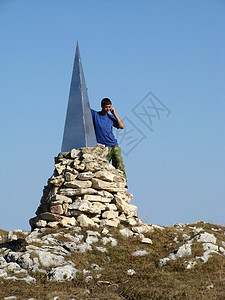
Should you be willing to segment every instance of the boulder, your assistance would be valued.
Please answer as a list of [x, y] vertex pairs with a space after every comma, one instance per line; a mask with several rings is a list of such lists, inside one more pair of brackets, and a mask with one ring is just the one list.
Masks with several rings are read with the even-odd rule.
[[70, 188], [88, 188], [92, 186], [92, 182], [87, 180], [86, 181], [78, 180], [75, 179], [75, 180], [67, 182], [65, 182], [64, 186]]
[[93, 220], [87, 216], [83, 214], [81, 215], [77, 218], [77, 220], [81, 227], [95, 226], [95, 224]]
[[57, 268], [52, 268], [51, 271], [48, 272], [48, 279], [52, 281], [59, 281], [57, 282], [65, 281], [69, 281], [73, 280], [76, 276], [76, 273], [79, 271], [72, 266], [70, 265], [64, 265], [66, 266], [55, 267]]

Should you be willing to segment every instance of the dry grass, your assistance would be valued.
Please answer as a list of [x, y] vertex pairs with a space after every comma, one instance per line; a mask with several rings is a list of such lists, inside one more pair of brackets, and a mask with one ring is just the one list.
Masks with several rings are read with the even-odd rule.
[[[61, 283], [47, 281], [44, 275], [37, 273], [35, 276], [38, 282], [34, 284], [27, 284], [23, 282], [16, 282], [0, 280], [0, 299], [4, 299], [5, 296], [13, 295], [19, 297], [16, 299], [27, 299], [31, 298], [40, 299], [51, 299], [56, 296], [64, 300], [75, 298], [76, 299], [152, 299], [214, 299], [225, 299], [225, 265], [223, 256], [215, 255], [204, 264], [199, 261], [193, 269], [187, 270], [186, 267], [187, 261], [203, 253], [199, 243], [193, 247], [193, 254], [191, 257], [181, 258], [175, 261], [170, 261], [167, 266], [161, 267], [158, 260], [167, 256], [183, 244], [183, 233], [188, 234], [192, 239], [195, 235], [187, 225], [182, 232], [172, 227], [166, 227], [164, 231], [158, 230], [148, 235], [153, 241], [153, 245], [147, 245], [141, 244], [139, 240], [135, 238], [125, 238], [120, 235], [116, 229], [111, 230], [111, 234], [117, 239], [118, 244], [115, 248], [107, 244], [108, 253], [102, 253], [96, 250], [93, 244], [93, 251], [85, 253], [72, 253], [71, 257], [77, 268], [81, 271], [85, 269], [90, 271], [90, 274], [85, 275], [80, 271], [74, 281]], [[216, 236], [219, 244], [224, 237], [224, 227], [210, 224], [199, 223], [194, 227], [201, 227]], [[143, 257], [135, 257], [131, 254], [137, 250], [147, 250], [149, 254]], [[91, 266], [93, 263], [98, 264], [104, 270], [93, 270]], [[132, 276], [127, 275], [127, 269], [134, 269], [136, 273]], [[93, 276], [93, 280], [87, 283], [85, 281], [85, 277], [89, 275]], [[217, 229], [221, 228], [221, 231], [213, 231], [212, 228]], [[206, 287], [210, 285], [214, 286], [210, 290]], [[177, 236], [178, 243], [173, 240]], [[103, 246], [100, 243], [95, 246]], [[100, 273], [101, 277], [97, 278]]]

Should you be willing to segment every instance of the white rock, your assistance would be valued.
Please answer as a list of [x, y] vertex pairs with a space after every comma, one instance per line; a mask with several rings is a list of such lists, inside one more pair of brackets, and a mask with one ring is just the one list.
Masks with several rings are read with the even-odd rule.
[[85, 279], [85, 283], [86, 281], [87, 283], [91, 281], [93, 278], [90, 274], [89, 277], [88, 275]]
[[48, 222], [48, 227], [53, 228], [57, 228], [59, 224], [59, 222], [57, 221], [53, 221], [55, 222]]
[[109, 232], [110, 231], [106, 228], [103, 228], [102, 233], [103, 234], [107, 235]]
[[193, 232], [195, 234], [200, 233], [198, 232], [204, 231], [203, 228], [199, 227], [201, 228], [198, 228], [194, 227]]
[[63, 219], [58, 223], [62, 226], [65, 227], [69, 225], [74, 226], [77, 224], [76, 219], [73, 217], [63, 217]]
[[103, 245], [106, 245], [107, 243], [111, 243], [112, 246], [117, 246], [117, 240], [115, 238], [111, 237], [103, 237], [101, 241], [102, 241]]
[[112, 198], [114, 197], [113, 194], [109, 193], [108, 191], [102, 190], [98, 190], [96, 191], [97, 195], [103, 196], [101, 197], [106, 198], [114, 199]]
[[10, 252], [6, 255], [5, 259], [9, 262], [16, 262], [21, 268], [33, 271], [35, 271], [38, 269], [39, 265], [38, 259], [37, 257], [31, 258], [30, 257], [30, 253], [18, 252]]
[[82, 270], [84, 271], [82, 271], [84, 275], [90, 274], [90, 271], [85, 269]]
[[63, 195], [56, 194], [51, 198], [51, 202], [55, 202], [60, 204], [67, 203], [72, 203], [72, 199]]
[[7, 271], [4, 269], [0, 269], [0, 277], [4, 277], [7, 276]]
[[104, 226], [117, 227], [119, 225], [120, 221], [118, 219], [112, 220], [106, 219], [102, 219], [100, 224], [103, 228]]
[[86, 200], [76, 200], [75, 202], [69, 205], [69, 209], [73, 210], [77, 210], [83, 212], [94, 214], [100, 214], [102, 210], [106, 209], [105, 208], [105, 205], [99, 202], [90, 202]]
[[153, 227], [147, 224], [142, 224], [144, 225], [133, 227], [132, 226], [132, 231], [135, 232], [139, 233], [140, 234], [144, 234], [149, 232], [153, 232], [154, 231]]
[[78, 270], [73, 267], [70, 265], [64, 265], [66, 266], [62, 266], [54, 268], [48, 273], [48, 279], [54, 281], [69, 281], [75, 278]]
[[137, 207], [134, 205], [128, 204], [120, 197], [116, 195], [115, 194], [114, 201], [115, 199], [115, 203], [119, 211], [123, 212], [129, 216], [132, 217], [132, 216], [136, 216], [137, 214]]
[[82, 173], [81, 173], [77, 175], [77, 179], [82, 180], [89, 180], [90, 179], [95, 175], [91, 172], [84, 172]]
[[100, 237], [101, 235], [98, 231], [88, 230], [86, 232], [88, 236], [95, 236]]
[[102, 268], [98, 265], [93, 263], [94, 264], [91, 264], [92, 269], [97, 270], [104, 270], [104, 268]]
[[46, 227], [47, 223], [47, 221], [43, 220], [38, 220], [35, 224], [35, 226], [40, 227]]
[[97, 250], [103, 253], [107, 252], [107, 249], [103, 247], [96, 247], [96, 251]]
[[92, 216], [91, 220], [95, 221], [93, 222], [98, 224], [102, 221], [97, 217], [93, 217]]
[[88, 236], [86, 239], [86, 243], [88, 244], [92, 244], [98, 242], [99, 239], [95, 236]]
[[146, 224], [148, 225], [154, 229], [165, 230], [165, 228], [163, 226], [151, 224]]
[[99, 171], [95, 173], [94, 176], [99, 179], [111, 182], [115, 179], [114, 178], [115, 175], [108, 171]]
[[149, 254], [150, 253], [145, 250], [138, 250], [132, 253], [133, 256], [144, 256]]
[[88, 194], [95, 194], [95, 190], [92, 188], [78, 188], [74, 189], [70, 188], [66, 188], [64, 189], [60, 189], [59, 192], [61, 195], [70, 196], [72, 196]]
[[86, 171], [95, 172], [100, 170], [101, 168], [101, 166], [95, 161], [85, 161], [85, 166], [84, 170]]
[[81, 215], [77, 218], [77, 220], [81, 227], [95, 226], [95, 225], [94, 221], [90, 219], [90, 218], [83, 214]]
[[178, 248], [176, 255], [175, 253], [176, 257], [182, 258], [180, 257], [190, 256], [192, 253], [191, 249], [191, 245], [189, 244], [186, 244], [182, 245], [182, 246]]
[[20, 270], [21, 269], [19, 265], [17, 263], [11, 262], [9, 264], [8, 262], [7, 269], [7, 270], [12, 272], [16, 270]]
[[61, 176], [56, 176], [58, 177], [52, 176], [49, 181], [50, 183], [57, 187], [60, 187], [64, 182], [64, 178]]
[[120, 232], [122, 236], [126, 237], [130, 237], [134, 235], [134, 234], [130, 229], [126, 228], [122, 229], [120, 229], [119, 232]]
[[7, 238], [7, 239], [11, 241], [19, 239], [16, 237], [18, 236], [14, 234], [13, 231], [9, 231]]
[[152, 244], [153, 243], [151, 239], [149, 238], [145, 238], [145, 237], [141, 239], [141, 242], [145, 244]]
[[35, 230], [31, 232], [25, 239], [25, 240], [27, 243], [31, 243], [35, 241], [38, 237], [40, 233], [38, 232], [40, 231]]
[[202, 233], [196, 236], [195, 238], [197, 242], [211, 243], [216, 244], [216, 237], [212, 234], [205, 232], [203, 233]]
[[86, 162], [95, 161], [96, 159], [96, 158], [93, 154], [87, 153], [83, 153], [82, 155]]
[[165, 266], [166, 265], [169, 260], [170, 262], [170, 258], [166, 257], [167, 258], [163, 258], [159, 260], [160, 267], [161, 266]]
[[80, 171], [84, 170], [85, 168], [85, 164], [84, 163], [80, 163], [82, 162], [78, 159], [75, 159], [72, 165], [73, 167], [74, 168]]
[[209, 289], [213, 289], [214, 287], [214, 285], [212, 284], [209, 285], [208, 284], [206, 288]]
[[77, 244], [74, 242], [64, 242], [63, 245], [64, 245], [66, 249], [68, 249], [72, 252], [77, 252]]
[[60, 163], [56, 164], [55, 163], [55, 168], [59, 176], [60, 175], [61, 175], [65, 169], [65, 166]]
[[75, 180], [69, 182], [65, 182], [64, 185], [65, 187], [72, 188], [88, 188], [92, 186], [92, 182], [87, 180], [86, 181], [78, 180], [75, 179]]
[[116, 211], [105, 211], [104, 213], [103, 211], [102, 218], [110, 219], [114, 219], [118, 217], [118, 212]]
[[121, 213], [118, 218], [120, 221], [127, 221], [126, 215], [123, 213]]
[[189, 262], [186, 268], [189, 269], [193, 268], [197, 263], [196, 261], [191, 261], [193, 260], [189, 261]]
[[101, 198], [103, 198], [99, 195], [84, 195], [83, 200], [92, 201], [94, 201], [101, 202]]
[[107, 203], [105, 205], [107, 210], [112, 211], [116, 211], [117, 209], [116, 205], [115, 204], [111, 204]]
[[133, 197], [134, 196], [130, 193], [127, 193], [125, 199], [124, 200], [128, 203], [130, 203]]
[[55, 214], [48, 212], [43, 212], [45, 213], [41, 213], [39, 216], [40, 219], [45, 220], [49, 222], [57, 222], [61, 221], [63, 217], [57, 214]]
[[225, 257], [225, 249], [224, 248], [220, 246], [219, 249], [219, 250]]
[[173, 240], [174, 242], [179, 243], [178, 237], [176, 235]]
[[50, 252], [43, 251], [39, 250], [41, 251], [33, 251], [38, 255], [40, 263], [45, 267], [56, 266], [61, 265], [65, 263], [65, 260], [63, 256], [50, 253]]
[[183, 234], [182, 236], [184, 241], [185, 241], [190, 239], [190, 236], [186, 234]]
[[80, 152], [81, 151], [74, 148], [70, 151], [70, 155], [72, 159], [73, 157], [73, 159], [79, 156]]
[[195, 258], [201, 259], [205, 264], [207, 262], [209, 258], [211, 258], [213, 253], [218, 254], [218, 252], [216, 251], [210, 250], [206, 250], [203, 255], [204, 256], [198, 257]]
[[181, 229], [183, 229], [186, 225], [186, 224], [179, 222], [175, 224], [174, 223], [174, 227]]
[[36, 279], [32, 277], [29, 275], [26, 277], [21, 279], [27, 282], [28, 283], [35, 283], [36, 281]]
[[219, 249], [220, 248], [216, 245], [211, 243], [204, 243], [202, 244], [203, 250], [207, 251], [206, 250], [218, 251]]
[[134, 271], [136, 270], [130, 269], [126, 271], [128, 272], [126, 273], [130, 276], [131, 276], [137, 273]]
[[[72, 181], [76, 179], [77, 178], [77, 174], [74, 174], [70, 172], [66, 172], [64, 178], [65, 176], [65, 181]], [[78, 173], [77, 170], [76, 172]]]
[[99, 179], [93, 178], [92, 179], [92, 184], [93, 188], [99, 189], [106, 190], [110, 192], [115, 192], [120, 191], [125, 189], [126, 183], [116, 182], [118, 183], [107, 182]]
[[85, 243], [77, 245], [77, 252], [84, 253], [87, 251], [91, 251], [92, 249], [92, 248], [89, 244]]
[[8, 265], [7, 264], [7, 263], [5, 259], [1, 256], [0, 257], [0, 268], [2, 268]]
[[134, 226], [138, 223], [136, 221], [134, 218], [128, 218], [127, 221], [129, 224], [129, 225]]

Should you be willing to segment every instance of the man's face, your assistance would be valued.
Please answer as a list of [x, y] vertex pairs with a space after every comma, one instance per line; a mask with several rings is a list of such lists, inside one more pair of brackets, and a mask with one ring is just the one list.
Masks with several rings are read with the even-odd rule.
[[111, 104], [106, 105], [102, 106], [102, 112], [105, 114], [109, 112], [111, 108]]

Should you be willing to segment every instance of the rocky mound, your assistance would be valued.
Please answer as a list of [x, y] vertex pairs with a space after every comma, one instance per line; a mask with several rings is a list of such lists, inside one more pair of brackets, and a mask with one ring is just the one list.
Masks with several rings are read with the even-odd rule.
[[108, 150], [104, 145], [98, 144], [94, 147], [89, 147], [78, 149], [73, 149], [69, 152], [59, 154], [55, 159], [55, 169], [53, 174], [44, 188], [40, 204], [36, 212], [36, 217], [30, 219], [30, 223], [32, 230], [36, 228], [51, 227], [67, 227], [79, 225], [82, 226], [109, 226], [116, 227], [122, 222], [128, 222], [128, 224], [134, 225], [138, 223], [137, 206], [129, 204], [132, 198], [132, 194], [127, 193], [126, 180], [121, 171], [114, 168], [105, 157]]

